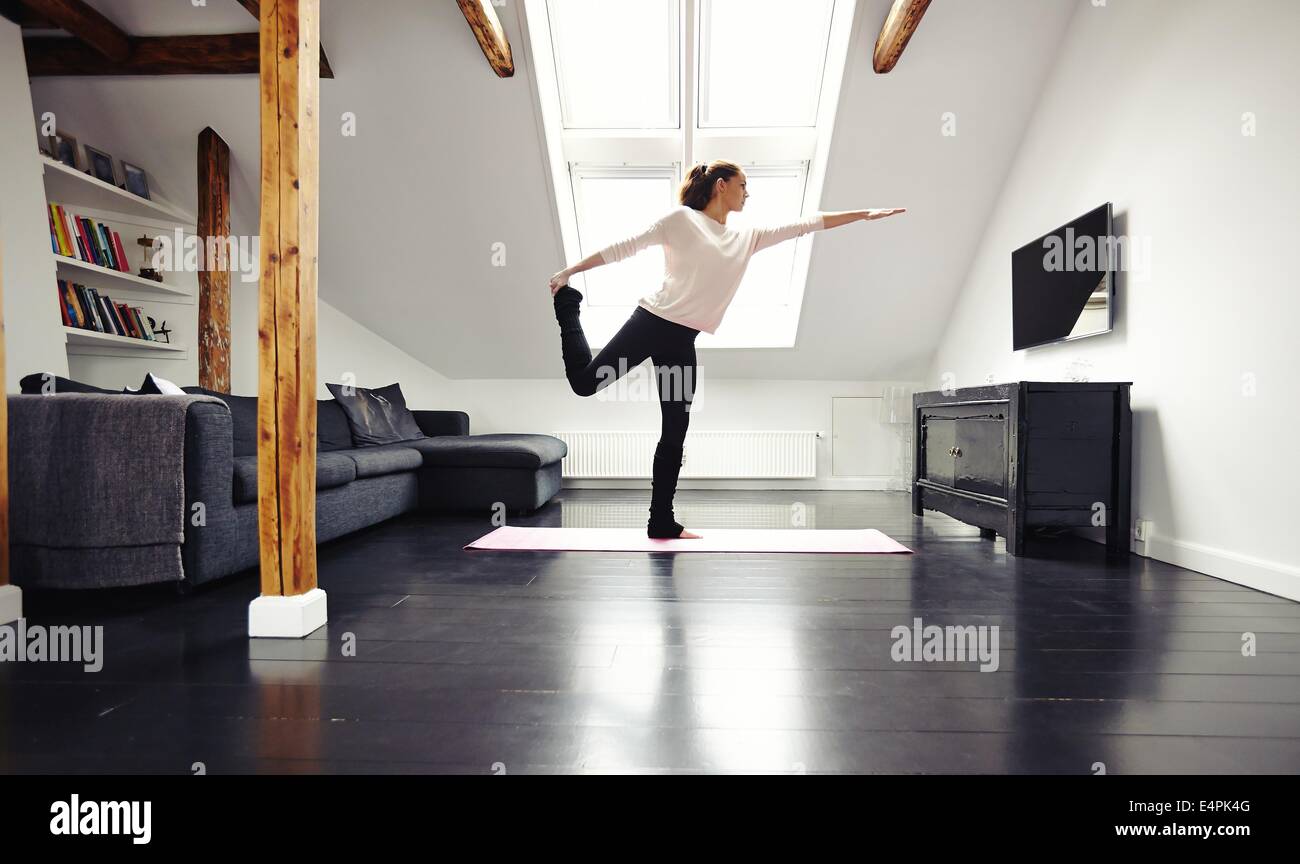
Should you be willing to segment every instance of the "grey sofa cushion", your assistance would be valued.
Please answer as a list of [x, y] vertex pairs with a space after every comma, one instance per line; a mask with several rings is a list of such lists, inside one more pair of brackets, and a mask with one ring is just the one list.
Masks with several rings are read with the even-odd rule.
[[567, 453], [567, 444], [554, 436], [539, 434], [498, 433], [472, 436], [442, 436], [403, 442], [400, 446], [420, 451], [424, 458], [424, 466], [435, 465], [465, 467], [497, 467], [537, 469], [561, 460]]
[[351, 430], [353, 447], [361, 447], [383, 445], [420, 437], [424, 434], [407, 407], [399, 383], [373, 389], [353, 387], [330, 383], [326, 385], [346, 414]]
[[[355, 463], [344, 455], [332, 452], [317, 454], [316, 486], [318, 490], [333, 488], [352, 482], [358, 476]], [[252, 503], [257, 501], [257, 455], [246, 455], [234, 457], [233, 497], [236, 504]]]
[[258, 396], [234, 396], [196, 386], [187, 386], [182, 388], [186, 393], [212, 396], [225, 402], [230, 409], [232, 420], [233, 455], [237, 457], [246, 456], [255, 456], [257, 451], [257, 422]]
[[411, 412], [425, 436], [452, 435], [469, 435], [469, 415], [462, 411], [446, 410], [424, 410], [416, 409]]
[[421, 454], [403, 444], [356, 448], [344, 451], [338, 451], [338, 455], [346, 456], [355, 463], [357, 478], [363, 478], [415, 470], [421, 466], [422, 462]]

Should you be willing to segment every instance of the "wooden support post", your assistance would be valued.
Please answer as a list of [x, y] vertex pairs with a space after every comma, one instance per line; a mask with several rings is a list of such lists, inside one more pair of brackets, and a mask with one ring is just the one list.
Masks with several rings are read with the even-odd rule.
[[10, 582], [8, 449], [7, 390], [5, 358], [5, 335], [3, 309], [3, 250], [0, 248], [0, 383], [6, 391], [0, 399], [0, 624], [5, 624], [21, 618], [21, 590]]
[[[229, 190], [229, 146], [210, 126], [200, 133], [198, 141], [198, 211], [197, 234], [204, 247], [207, 266], [199, 271], [198, 327], [198, 369], [200, 386], [222, 393], [230, 393], [230, 264], [227, 243], [230, 231]], [[215, 264], [208, 256], [213, 252], [217, 253]]]
[[250, 606], [250, 635], [301, 637], [325, 623], [325, 595], [317, 586], [315, 515], [316, 412], [316, 343], [319, 153], [319, 0], [279, 0], [262, 4], [260, 17], [261, 169], [258, 455], [259, 532], [262, 596]]
[[[320, 78], [334, 78], [323, 44], [320, 47]], [[252, 16], [260, 20], [261, 16], [260, 5], [260, 0], [236, 0], [249, 11]]]

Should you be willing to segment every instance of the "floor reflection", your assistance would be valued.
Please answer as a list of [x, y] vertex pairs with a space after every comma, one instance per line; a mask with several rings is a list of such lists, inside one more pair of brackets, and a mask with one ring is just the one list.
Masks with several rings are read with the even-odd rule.
[[[703, 771], [803, 772], [808, 758], [800, 731], [809, 727], [805, 698], [789, 689], [789, 676], [808, 664], [792, 607], [782, 605], [742, 614], [719, 589], [720, 577], [714, 565], [722, 554], [660, 553], [637, 555], [618, 583], [653, 598], [651, 618], [624, 622], [617, 632], [584, 617], [575, 621], [585, 638], [613, 638], [618, 646], [603, 692], [592, 695], [584, 720], [594, 726], [620, 727], [619, 734], [594, 736], [581, 768], [588, 770], [676, 768], [687, 764]], [[674, 518], [703, 534], [712, 528], [816, 528], [817, 506], [811, 502], [754, 502], [741, 500], [677, 501]], [[561, 527], [635, 527], [643, 524], [648, 507], [625, 501], [562, 501], [557, 522]], [[559, 572], [570, 573], [574, 563], [570, 559]]]
[[1144, 601], [1140, 558], [1108, 559], [1104, 549], [1040, 544], [1033, 557], [1014, 562], [1015, 665], [1013, 672], [1016, 701], [1008, 757], [1008, 771], [1029, 772], [1051, 763], [1067, 773], [1100, 774], [1115, 768], [1121, 760], [1114, 749], [1122, 740], [1113, 734], [1124, 730], [1126, 715], [1139, 700], [1150, 700], [1158, 694], [1157, 677], [1147, 661], [1168, 649], [1167, 624]]
[[281, 772], [296, 759], [310, 764], [324, 757], [322, 737], [325, 729], [322, 707], [321, 678], [329, 651], [338, 649], [329, 639], [307, 639], [298, 640], [272, 639], [249, 639], [249, 673], [257, 688], [258, 713], [255, 734], [255, 757], [276, 766], [275, 770]]

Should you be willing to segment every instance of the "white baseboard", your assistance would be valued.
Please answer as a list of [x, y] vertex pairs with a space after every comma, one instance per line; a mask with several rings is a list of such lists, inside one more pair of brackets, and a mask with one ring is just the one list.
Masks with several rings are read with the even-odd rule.
[[18, 620], [22, 617], [22, 593], [20, 587], [13, 585], [0, 586], [0, 625], [11, 623]]
[[1300, 568], [1241, 554], [1227, 550], [1161, 536], [1152, 533], [1146, 542], [1134, 541], [1132, 545], [1134, 553], [1291, 600], [1300, 601]]
[[326, 593], [317, 587], [302, 595], [286, 596], [263, 595], [253, 600], [249, 607], [249, 638], [303, 638], [327, 623], [327, 604]]

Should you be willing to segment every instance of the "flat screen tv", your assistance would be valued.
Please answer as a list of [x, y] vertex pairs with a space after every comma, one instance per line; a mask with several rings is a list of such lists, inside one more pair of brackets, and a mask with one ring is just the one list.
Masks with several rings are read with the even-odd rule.
[[1108, 202], [1012, 252], [1013, 351], [1108, 332], [1113, 326], [1114, 286], [1118, 245], [1112, 236], [1112, 205]]

